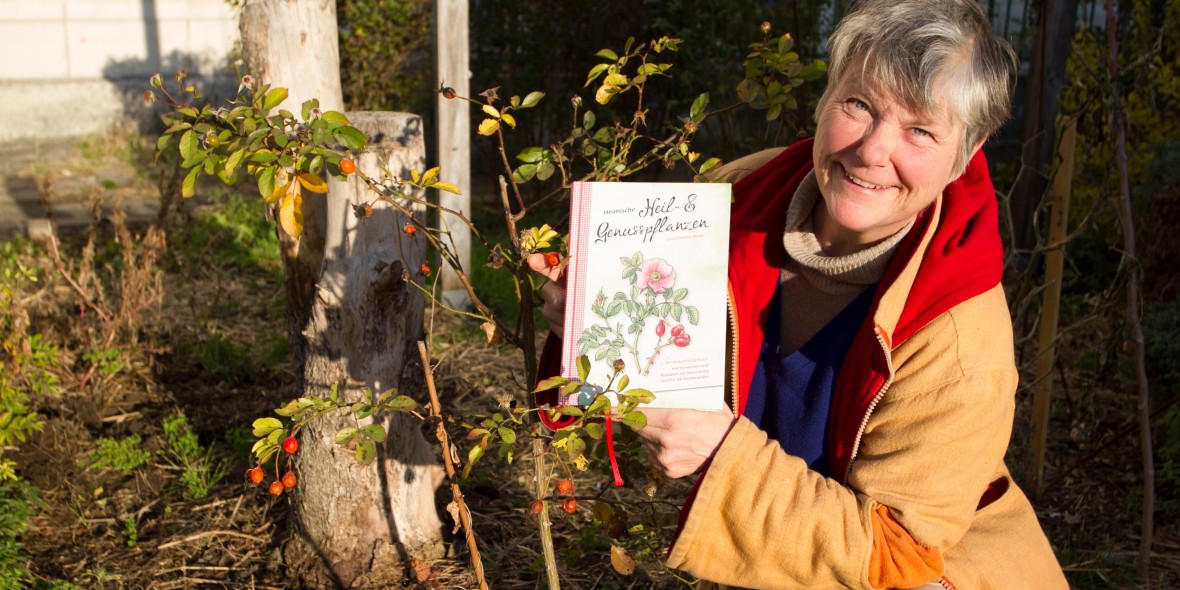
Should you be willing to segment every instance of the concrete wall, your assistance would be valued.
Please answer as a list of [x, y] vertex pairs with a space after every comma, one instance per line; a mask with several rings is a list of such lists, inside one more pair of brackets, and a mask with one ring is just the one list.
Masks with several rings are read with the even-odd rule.
[[0, 140], [13, 140], [32, 136], [57, 137], [95, 133], [126, 122], [142, 123], [150, 118], [140, 99], [150, 74], [161, 72], [168, 80], [177, 69], [186, 69], [198, 84], [234, 85], [231, 60], [238, 38], [238, 14], [226, 0], [0, 0], [0, 54], [7, 56], [0, 63]]

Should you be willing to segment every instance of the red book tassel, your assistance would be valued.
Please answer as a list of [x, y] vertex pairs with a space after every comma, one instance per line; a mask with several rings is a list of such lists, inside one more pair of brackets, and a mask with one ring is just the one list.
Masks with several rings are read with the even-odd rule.
[[623, 486], [624, 482], [621, 475], [613, 443], [613, 432], [612, 421], [609, 413], [605, 418], [604, 424], [606, 432], [606, 440], [609, 459], [613, 474], [615, 486]]

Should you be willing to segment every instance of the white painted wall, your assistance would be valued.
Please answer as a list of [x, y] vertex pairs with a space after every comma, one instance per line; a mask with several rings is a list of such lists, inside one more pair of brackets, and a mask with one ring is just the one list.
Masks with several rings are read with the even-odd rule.
[[232, 77], [230, 60], [239, 37], [237, 11], [224, 0], [0, 0], [0, 65], [0, 140], [20, 139], [35, 134], [42, 137], [72, 136], [100, 132], [114, 124], [141, 119], [147, 114], [134, 100], [147, 86], [147, 77], [159, 71], [168, 79], [177, 69], [185, 69], [197, 80], [212, 82]]

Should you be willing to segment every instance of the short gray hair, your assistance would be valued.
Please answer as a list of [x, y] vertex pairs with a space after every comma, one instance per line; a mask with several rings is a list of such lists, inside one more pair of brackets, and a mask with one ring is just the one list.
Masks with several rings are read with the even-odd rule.
[[1009, 116], [1012, 86], [1010, 81], [1017, 65], [1015, 52], [1009, 43], [993, 35], [989, 20], [976, 0], [861, 0], [839, 24], [829, 39], [829, 83], [819, 104], [825, 104], [832, 89], [858, 60], [862, 76], [877, 83], [908, 108], [921, 112], [931, 112], [944, 102], [965, 126], [965, 133], [958, 155], [957, 169], [964, 169], [973, 146], [996, 131]]

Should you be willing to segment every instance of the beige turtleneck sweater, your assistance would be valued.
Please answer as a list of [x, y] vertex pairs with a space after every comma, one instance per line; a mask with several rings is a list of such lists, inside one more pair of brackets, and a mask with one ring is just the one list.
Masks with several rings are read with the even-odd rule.
[[846, 256], [828, 256], [822, 250], [813, 230], [813, 215], [817, 206], [822, 206], [822, 199], [813, 170], [800, 184], [788, 208], [784, 241], [789, 260], [781, 275], [782, 329], [780, 355], [785, 357], [804, 345], [867, 287], [880, 281], [888, 263], [901, 241], [913, 226], [913, 221], [888, 239], [861, 251]]

